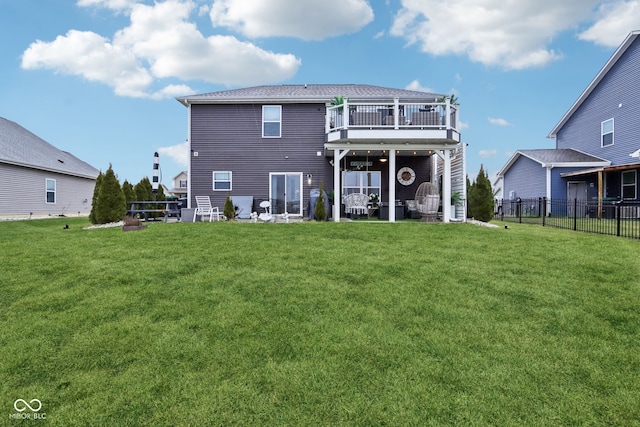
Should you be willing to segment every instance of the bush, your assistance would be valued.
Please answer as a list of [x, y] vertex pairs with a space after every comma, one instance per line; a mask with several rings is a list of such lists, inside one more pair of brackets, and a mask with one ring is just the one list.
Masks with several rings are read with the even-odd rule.
[[229, 195], [227, 195], [223, 209], [223, 213], [228, 220], [233, 220], [235, 217], [235, 207]]
[[317, 221], [326, 221], [327, 215], [326, 208], [324, 202], [324, 196], [323, 185], [321, 182], [319, 190], [319, 196], [316, 204], [314, 210], [314, 219]]
[[91, 216], [92, 222], [100, 224], [119, 221], [122, 220], [126, 212], [126, 201], [120, 184], [110, 164], [108, 171], [104, 175], [99, 186], [97, 197], [95, 204], [92, 208], [94, 214]]
[[494, 201], [492, 189], [490, 181], [482, 164], [476, 180], [476, 181], [468, 187], [468, 216], [476, 219], [480, 221], [488, 222], [493, 218], [494, 208]]

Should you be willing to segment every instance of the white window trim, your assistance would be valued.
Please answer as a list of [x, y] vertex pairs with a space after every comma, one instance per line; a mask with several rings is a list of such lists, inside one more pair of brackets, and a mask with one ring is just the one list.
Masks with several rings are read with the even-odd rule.
[[[55, 179], [47, 178], [45, 180], [45, 203], [48, 204], [56, 204], [57, 196], [57, 182]], [[53, 202], [48, 201], [48, 197], [47, 197], [50, 192], [53, 193]], [[53, 190], [49, 190], [48, 185], [49, 180], [53, 182]]]
[[[233, 180], [232, 171], [223, 171], [217, 170], [212, 172], [212, 190], [215, 191], [231, 191], [233, 186]], [[228, 173], [229, 175], [229, 179], [227, 180], [216, 180], [215, 177], [216, 173]], [[217, 188], [216, 189], [216, 184], [217, 182], [221, 183], [225, 182], [229, 182], [229, 188], [223, 188], [225, 189]]]
[[[300, 212], [298, 213], [287, 212], [288, 215], [294, 217], [302, 217], [304, 214], [304, 201], [303, 172], [269, 172], [269, 200], [273, 204], [272, 194], [273, 190], [272, 180], [273, 176], [288, 176], [297, 178], [299, 180], [300, 196], [299, 194], [300, 208]], [[285, 197], [285, 205], [290, 200]], [[272, 214], [275, 208], [272, 204], [271, 209]]]
[[[614, 131], [615, 125], [614, 120], [615, 119], [611, 118], [601, 122], [601, 147], [609, 147], [614, 145], [615, 132]], [[603, 127], [604, 128], [605, 123], [609, 122], [610, 120], [611, 124], [611, 132], [608, 132], [605, 134]], [[604, 145], [604, 136], [609, 134], [610, 133], [611, 135], [611, 143], [606, 145]]]
[[[262, 134], [262, 138], [266, 138], [270, 139], [277, 138], [281, 138], [282, 134], [282, 105], [262, 105], [262, 128], [261, 130]], [[271, 108], [276, 106], [279, 110], [279, 120], [275, 121], [265, 121], [265, 108]], [[279, 123], [279, 132], [277, 136], [269, 135], [264, 134], [265, 127], [265, 123]]]
[[[634, 200], [636, 199], [637, 191], [637, 172], [636, 170], [632, 170], [630, 171], [622, 171], [620, 179], [621, 181], [621, 198], [624, 200]], [[633, 186], [634, 188], [634, 197], [632, 198], [625, 198], [624, 195], [624, 188], [626, 187], [630, 187]], [[629, 174], [632, 173], [634, 177], [634, 183], [632, 184], [624, 184], [624, 178], [623, 178], [625, 174]]]
[[[350, 172], [360, 173], [359, 186], [345, 186], [345, 175], [348, 171], [342, 171], [342, 196], [348, 194], [348, 190], [357, 190], [354, 192], [357, 192], [369, 195], [366, 189], [377, 188], [377, 191], [372, 191], [378, 194], [379, 199], [377, 200], [382, 201], [382, 171], [369, 170], [369, 171], [349, 171]], [[368, 173], [374, 173], [379, 174], [380, 178], [380, 187], [373, 186], [369, 187], [370, 186], [365, 185], [362, 179], [362, 175]]]

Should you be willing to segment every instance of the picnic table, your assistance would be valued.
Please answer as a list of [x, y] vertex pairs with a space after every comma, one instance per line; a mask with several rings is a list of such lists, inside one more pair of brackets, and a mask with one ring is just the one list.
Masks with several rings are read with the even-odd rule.
[[152, 213], [160, 213], [164, 215], [164, 222], [167, 222], [168, 217], [173, 215], [180, 219], [180, 215], [181, 213], [178, 200], [165, 200], [161, 201], [134, 201], [128, 202], [131, 208], [127, 210], [127, 215], [130, 216], [142, 215], [145, 221], [148, 220], [148, 215]]

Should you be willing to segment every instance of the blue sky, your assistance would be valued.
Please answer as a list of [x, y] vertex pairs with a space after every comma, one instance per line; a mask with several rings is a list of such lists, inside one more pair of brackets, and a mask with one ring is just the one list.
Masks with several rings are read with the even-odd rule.
[[482, 163], [492, 177], [517, 149], [552, 148], [555, 142], [546, 137], [631, 30], [640, 29], [640, 0], [527, 0], [507, 2], [500, 0], [87, 0], [0, 0], [0, 116], [15, 122], [62, 150], [68, 151], [104, 172], [111, 164], [121, 181], [126, 179], [135, 184], [145, 176], [152, 177], [153, 153], [159, 151], [163, 185], [171, 186], [173, 177], [186, 168], [187, 110], [174, 97], [263, 84], [358, 83], [457, 95], [461, 105], [462, 137], [467, 144], [468, 175], [474, 180]]

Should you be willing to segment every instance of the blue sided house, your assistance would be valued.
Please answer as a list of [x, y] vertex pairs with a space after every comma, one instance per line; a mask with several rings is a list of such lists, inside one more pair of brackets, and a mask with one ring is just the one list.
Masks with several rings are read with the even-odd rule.
[[639, 197], [638, 188], [638, 174], [640, 163], [640, 31], [636, 30], [630, 33], [589, 85], [551, 131], [548, 137], [555, 139], [556, 149], [518, 150], [498, 173], [498, 177], [503, 179], [503, 195], [505, 200], [536, 198], [545, 197], [552, 200], [578, 200], [591, 201], [614, 200], [637, 201]]

